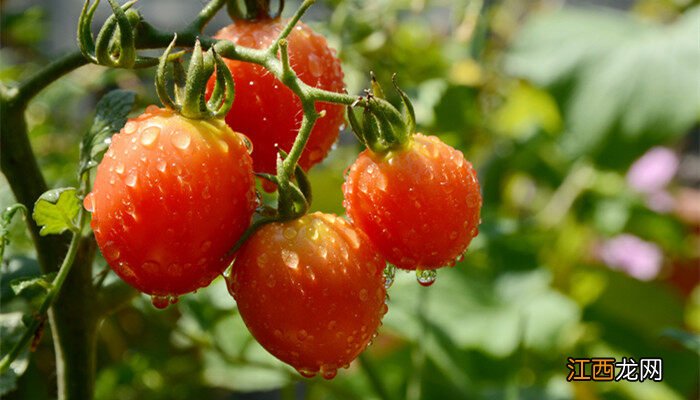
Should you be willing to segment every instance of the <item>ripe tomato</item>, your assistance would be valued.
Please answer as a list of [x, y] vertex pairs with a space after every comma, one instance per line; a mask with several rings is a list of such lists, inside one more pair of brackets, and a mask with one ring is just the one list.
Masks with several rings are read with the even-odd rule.
[[320, 372], [325, 379], [332, 379], [340, 366], [346, 366], [364, 350], [374, 335], [386, 310], [383, 271], [385, 264], [363, 234], [340, 217], [315, 212], [292, 221], [268, 224], [256, 232], [241, 248], [233, 265], [230, 288], [244, 322], [261, 345], [279, 359], [293, 366], [304, 376], [310, 377]]
[[92, 213], [92, 226], [99, 246], [110, 267], [125, 281], [145, 293], [154, 295], [154, 305], [165, 307], [169, 298], [203, 287], [224, 270], [230, 261], [222, 258], [249, 225], [256, 202], [252, 170], [252, 161], [242, 137], [229, 129], [224, 122], [187, 119], [170, 110], [150, 106], [144, 114], [127, 122], [121, 132], [113, 136], [109, 149], [97, 169], [93, 190], [84, 200], [85, 208]]
[[[277, 146], [288, 152], [291, 148], [301, 123], [303, 113], [301, 103], [294, 93], [262, 67], [254, 64], [231, 60], [225, 60], [232, 73], [235, 83], [235, 97], [233, 105], [225, 119], [232, 129], [249, 137], [254, 145], [253, 158], [255, 172], [274, 173], [276, 168]], [[340, 92], [344, 90], [343, 75], [339, 59], [335, 55], [335, 51], [329, 48], [325, 39], [303, 23], [299, 23], [287, 38], [290, 64], [301, 80], [309, 85], [331, 91]], [[344, 106], [327, 103], [317, 103], [316, 108], [319, 112], [325, 110], [326, 114], [316, 122], [298, 165], [307, 170], [323, 159], [335, 141], [344, 118]], [[252, 21], [240, 20], [218, 32], [214, 38], [230, 40], [239, 45], [260, 49], [265, 48], [272, 44], [287, 22], [278, 18]], [[209, 81], [208, 93], [213, 89], [214, 77]]]
[[382, 155], [365, 150], [350, 168], [344, 186], [344, 205], [353, 223], [365, 233], [388, 261], [400, 268], [410, 270], [431, 270], [453, 263], [466, 249], [471, 241], [478, 233], [482, 200], [475, 170], [460, 152], [442, 142], [437, 137], [415, 134], [405, 148]]

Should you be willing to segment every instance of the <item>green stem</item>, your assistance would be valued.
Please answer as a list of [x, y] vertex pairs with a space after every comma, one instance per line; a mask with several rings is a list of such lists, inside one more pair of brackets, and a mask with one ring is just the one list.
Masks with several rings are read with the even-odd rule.
[[73, 234], [66, 256], [61, 265], [58, 273], [53, 282], [51, 287], [31, 323], [20, 339], [8, 353], [0, 361], [0, 373], [4, 373], [24, 348], [28, 345], [30, 341], [37, 333], [37, 329], [44, 323], [47, 311], [52, 306], [57, 295], [61, 290], [66, 279], [74, 263], [78, 250], [82, 233], [85, 217], [82, 207], [78, 217], [78, 223], [79, 231]]
[[35, 73], [21, 83], [17, 88], [17, 93], [16, 100], [18, 103], [25, 104], [40, 92], [46, 87], [59, 78], [77, 68], [88, 63], [88, 61], [78, 50], [67, 54], [57, 59]]
[[201, 32], [207, 24], [226, 3], [226, 0], [212, 0], [202, 9], [195, 20], [190, 24], [186, 30]]

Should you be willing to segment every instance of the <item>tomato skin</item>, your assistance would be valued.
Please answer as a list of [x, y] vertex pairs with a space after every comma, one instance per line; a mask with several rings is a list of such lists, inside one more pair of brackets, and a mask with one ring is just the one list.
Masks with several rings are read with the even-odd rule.
[[241, 136], [230, 130], [223, 121], [189, 120], [169, 110], [150, 106], [145, 113], [129, 121], [121, 131], [113, 136], [109, 149], [97, 169], [93, 190], [85, 199], [85, 208], [92, 212], [92, 225], [98, 245], [110, 266], [123, 280], [143, 292], [157, 296], [177, 296], [207, 285], [226, 268], [230, 261], [222, 258], [249, 225], [256, 203], [251, 159]]
[[304, 376], [312, 376], [319, 372], [327, 379], [334, 377], [337, 369], [348, 364], [364, 350], [375, 333], [386, 310], [383, 271], [385, 263], [377, 254], [363, 233], [341, 218], [330, 214], [313, 213], [292, 221], [268, 224], [256, 232], [241, 248], [233, 265], [230, 286], [242, 318], [257, 341], [274, 356], [296, 368]]
[[420, 269], [424, 270], [435, 269], [453, 263], [466, 249], [471, 241], [478, 233], [482, 200], [475, 170], [459, 151], [445, 144], [436, 137], [415, 134], [405, 148], [382, 155], [375, 154], [367, 150], [361, 153], [349, 170], [343, 187], [345, 208], [352, 222], [366, 234], [387, 260], [399, 268], [409, 270]]
[[[291, 148], [301, 123], [303, 114], [301, 103], [297, 96], [288, 88], [262, 67], [254, 64], [225, 59], [235, 81], [235, 96], [233, 105], [225, 119], [232, 129], [249, 137], [254, 145], [253, 158], [255, 172], [275, 173], [277, 152], [277, 146], [288, 152]], [[339, 60], [324, 38], [300, 21], [287, 38], [291, 66], [303, 82], [314, 87], [336, 92], [344, 92], [343, 74]], [[325, 110], [325, 116], [317, 120], [305, 149], [298, 164], [306, 170], [324, 159], [337, 137], [344, 120], [344, 109], [342, 105], [318, 102], [316, 106], [317, 111]], [[214, 37], [218, 39], [226, 39], [243, 46], [262, 49], [272, 44], [288, 21], [277, 18], [252, 21], [241, 20], [219, 31]], [[213, 89], [214, 77], [208, 83], [208, 93]]]

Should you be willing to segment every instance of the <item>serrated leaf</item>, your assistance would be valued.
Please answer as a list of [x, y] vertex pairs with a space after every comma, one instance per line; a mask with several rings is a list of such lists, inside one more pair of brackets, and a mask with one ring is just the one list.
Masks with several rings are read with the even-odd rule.
[[[10, 313], [0, 314], [0, 343], [0, 357], [8, 353], [19, 340], [23, 333], [25, 328], [22, 320], [23, 314], [19, 311]], [[17, 379], [25, 372], [28, 365], [28, 349], [26, 349], [10, 364], [10, 368], [0, 375], [0, 396], [3, 396], [16, 388]]]
[[128, 113], [131, 111], [135, 100], [135, 93], [124, 90], [113, 90], [105, 95], [96, 105], [96, 114], [92, 126], [82, 139], [81, 146], [81, 155], [80, 176], [98, 164], [109, 146], [109, 139], [114, 133], [119, 131], [126, 123]]
[[51, 288], [53, 280], [57, 273], [53, 272], [45, 275], [30, 277], [24, 277], [13, 280], [10, 285], [14, 293], [17, 295], [30, 288], [39, 288], [43, 289], [47, 291]]
[[77, 230], [74, 220], [80, 209], [80, 204], [76, 194], [76, 188], [56, 188], [48, 191], [41, 195], [34, 205], [33, 217], [37, 224], [41, 226], [40, 235], [45, 236], [51, 234], [59, 234], [67, 230]]

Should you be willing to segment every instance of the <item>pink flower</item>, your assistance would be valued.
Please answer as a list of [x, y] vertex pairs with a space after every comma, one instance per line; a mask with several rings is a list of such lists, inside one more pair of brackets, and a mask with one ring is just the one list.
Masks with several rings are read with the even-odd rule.
[[630, 168], [626, 176], [628, 184], [633, 188], [639, 192], [647, 194], [654, 193], [663, 190], [670, 182], [677, 172], [679, 165], [679, 158], [671, 149], [663, 147], [654, 147], [647, 152], [635, 162]]
[[633, 235], [627, 234], [623, 234], [605, 241], [602, 245], [599, 252], [600, 259], [613, 270], [620, 270], [637, 279], [646, 281], [654, 279], [660, 271], [662, 266], [663, 256], [661, 249], [654, 243], [645, 241]]

